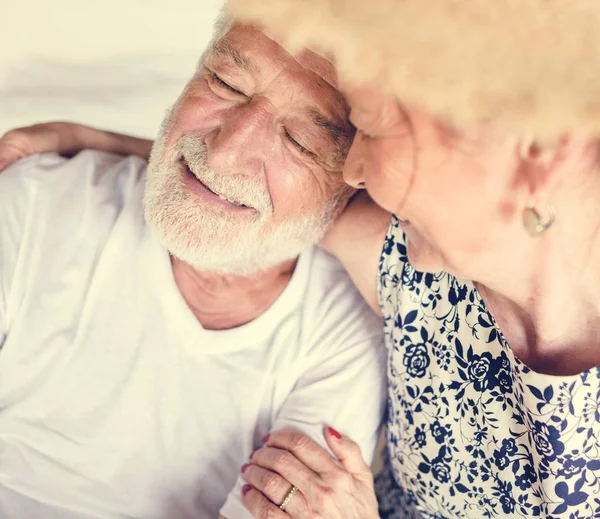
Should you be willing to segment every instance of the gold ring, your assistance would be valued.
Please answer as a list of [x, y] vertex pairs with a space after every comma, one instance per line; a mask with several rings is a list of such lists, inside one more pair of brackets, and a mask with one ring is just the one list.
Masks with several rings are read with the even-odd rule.
[[284, 500], [279, 507], [283, 512], [287, 506], [288, 506], [298, 489], [294, 486], [292, 486], [292, 488]]

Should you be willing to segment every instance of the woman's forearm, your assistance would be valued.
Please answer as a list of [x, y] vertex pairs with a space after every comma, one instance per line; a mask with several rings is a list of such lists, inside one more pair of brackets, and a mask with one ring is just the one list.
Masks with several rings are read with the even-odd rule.
[[59, 134], [64, 136], [65, 139], [61, 146], [61, 153], [67, 153], [76, 152], [88, 148], [101, 150], [115, 153], [123, 155], [137, 155], [146, 159], [149, 157], [153, 141], [136, 137], [97, 129], [79, 124], [71, 123], [55, 123], [59, 125], [70, 125], [64, 128], [64, 132], [59, 130]]
[[0, 138], [0, 171], [20, 159], [36, 153], [53, 152], [65, 155], [72, 155], [84, 149], [95, 149], [123, 155], [135, 155], [148, 159], [152, 146], [152, 141], [131, 136], [97, 129], [76, 123], [58, 121], [58, 122], [42, 123], [22, 128], [18, 128], [10, 131]]

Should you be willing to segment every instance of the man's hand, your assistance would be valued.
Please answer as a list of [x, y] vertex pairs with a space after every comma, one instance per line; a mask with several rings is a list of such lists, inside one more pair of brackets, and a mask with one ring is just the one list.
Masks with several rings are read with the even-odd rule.
[[124, 155], [137, 155], [148, 159], [152, 145], [152, 141], [96, 129], [78, 124], [66, 122], [51, 122], [10, 130], [0, 140], [0, 172], [4, 169], [18, 160], [36, 153], [55, 152], [65, 155], [72, 155], [84, 149], [96, 149]]

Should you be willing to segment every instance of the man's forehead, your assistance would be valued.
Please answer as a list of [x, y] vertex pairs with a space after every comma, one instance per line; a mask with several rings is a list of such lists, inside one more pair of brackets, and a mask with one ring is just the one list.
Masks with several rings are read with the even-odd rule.
[[334, 88], [339, 89], [337, 74], [335, 67], [331, 61], [320, 55], [308, 49], [304, 49], [294, 56], [299, 63], [306, 68], [313, 71], [322, 78]]
[[281, 65], [293, 60], [303, 67], [313, 72], [335, 89], [339, 88], [336, 68], [330, 59], [309, 49], [304, 48], [292, 55], [278, 43], [269, 37], [257, 26], [235, 22], [223, 38], [225, 44], [230, 46], [242, 55], [254, 56], [263, 60], [268, 60]]
[[336, 150], [337, 161], [343, 161], [353, 134], [353, 128], [348, 118], [349, 107], [337, 84], [337, 75], [334, 65], [325, 57], [309, 49], [303, 49], [293, 55], [272, 39], [263, 33], [258, 26], [234, 23], [228, 32], [215, 44], [212, 55], [224, 58], [229, 65], [243, 70], [257, 78], [268, 78], [265, 84], [269, 85], [270, 79], [282, 77], [283, 81], [274, 83], [286, 94], [293, 97], [297, 115], [302, 115], [314, 125], [326, 133]]

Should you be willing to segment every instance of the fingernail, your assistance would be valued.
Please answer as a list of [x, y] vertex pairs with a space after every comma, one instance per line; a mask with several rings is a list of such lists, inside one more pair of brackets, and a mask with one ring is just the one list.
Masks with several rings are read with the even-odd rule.
[[328, 427], [328, 432], [337, 439], [339, 440], [342, 439], [342, 436], [338, 431], [331, 427]]
[[244, 464], [241, 468], [241, 472], [244, 473], [244, 471], [251, 465], [249, 464]]
[[249, 485], [247, 484], [242, 487], [242, 493], [244, 496], [253, 488]]
[[270, 434], [267, 434], [263, 439], [263, 443], [265, 443], [265, 444], [269, 441], [270, 437]]
[[249, 459], [252, 460], [253, 458], [253, 457], [257, 451], [255, 450], [250, 454]]

